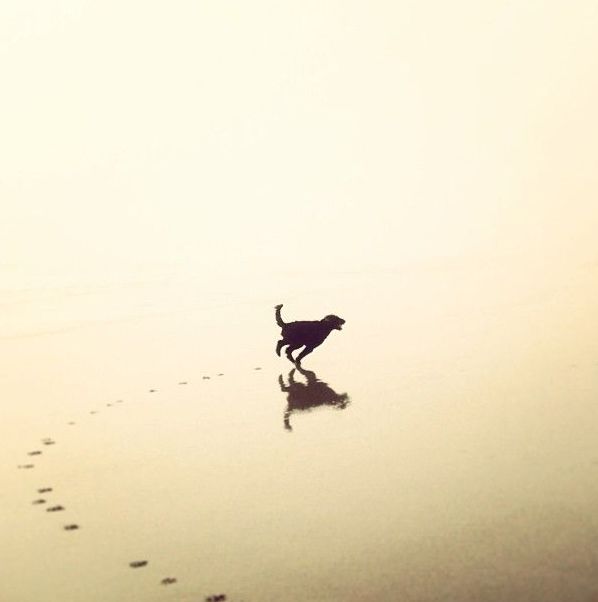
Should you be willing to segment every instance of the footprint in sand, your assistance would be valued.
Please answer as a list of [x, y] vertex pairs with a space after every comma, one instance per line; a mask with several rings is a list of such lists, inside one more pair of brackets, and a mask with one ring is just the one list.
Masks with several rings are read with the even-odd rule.
[[44, 445], [54, 445], [55, 443], [55, 441], [53, 439], [49, 438], [45, 438], [41, 440]]
[[202, 376], [202, 379], [204, 380], [208, 380], [212, 377], [208, 376]]
[[31, 456], [35, 456], [43, 454], [42, 453], [42, 452], [38, 450], [34, 450], [36, 451], [27, 452], [29, 453], [27, 455]]
[[123, 400], [119, 399], [120, 400], [116, 400], [116, 403], [123, 403]]
[[69, 425], [74, 425], [77, 423], [71, 421], [71, 422], [66, 423]]
[[142, 560], [138, 561], [133, 561], [129, 563], [129, 566], [132, 568], [140, 568], [146, 566], [148, 563], [149, 562], [145, 560]]
[[262, 369], [261, 367], [255, 367], [254, 370], [258, 371]]
[[33, 464], [21, 464], [23, 465], [18, 465], [17, 469], [30, 469], [34, 468], [35, 465]]
[[51, 492], [54, 490], [50, 487], [43, 487], [45, 488], [41, 488], [37, 489], [37, 492], [41, 494], [44, 493]]
[[221, 373], [218, 373], [217, 376], [222, 376], [225, 374]]
[[106, 406], [108, 407], [112, 407], [112, 404], [111, 403], [107, 403]]
[[217, 594], [219, 595], [215, 595], [209, 596], [205, 598], [205, 602], [225, 602], [227, 598], [225, 594]]
[[177, 384], [181, 385], [186, 385], [189, 383], [186, 381], [182, 381]]
[[40, 498], [33, 501], [32, 502], [33, 505], [38, 505], [45, 504], [46, 502], [46, 500]]
[[53, 506], [46, 509], [47, 512], [53, 512], [64, 511], [65, 509], [63, 506], [59, 505], [55, 506]]
[[89, 413], [92, 415], [94, 415], [98, 413], [97, 411], [90, 411]]
[[173, 584], [177, 582], [177, 579], [172, 577], [167, 577], [163, 579], [162, 579], [160, 583], [163, 585], [169, 585]]
[[150, 393], [157, 392], [157, 390], [155, 389], [150, 389], [149, 391]]
[[67, 531], [71, 531], [80, 529], [79, 525], [75, 524], [68, 524], [63, 527], [63, 529]]

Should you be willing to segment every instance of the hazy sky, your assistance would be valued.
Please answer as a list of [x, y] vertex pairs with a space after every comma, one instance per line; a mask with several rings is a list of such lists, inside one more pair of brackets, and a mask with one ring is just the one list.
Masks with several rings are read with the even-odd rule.
[[80, 274], [95, 270], [107, 278], [128, 275], [156, 266], [182, 271], [217, 265], [272, 269], [306, 267], [358, 269], [474, 257], [568, 257], [581, 261], [598, 261], [595, 239], [598, 226], [598, 4], [593, 0], [489, 1], [271, 1], [7, 0], [0, 4], [0, 197], [2, 205], [0, 260], [6, 269], [52, 271]]

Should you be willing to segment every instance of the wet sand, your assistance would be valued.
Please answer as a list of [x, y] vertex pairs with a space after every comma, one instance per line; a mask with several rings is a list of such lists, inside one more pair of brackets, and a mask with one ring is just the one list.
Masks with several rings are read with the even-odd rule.
[[[8, 307], [10, 329], [0, 342], [3, 396], [1, 491], [0, 599], [7, 602], [97, 602], [230, 600], [234, 601], [527, 601], [550, 602], [598, 600], [598, 425], [598, 323], [595, 310], [596, 266], [579, 266], [551, 276], [509, 266], [440, 267], [375, 274], [326, 275], [318, 279], [258, 280], [251, 294], [243, 283], [229, 282], [208, 300], [215, 287], [175, 285], [90, 292], [85, 296], [31, 296], [28, 311]], [[272, 306], [282, 301], [285, 319], [316, 318], [333, 311], [348, 320], [345, 327], [305, 360], [303, 374], [273, 354], [277, 335]]]

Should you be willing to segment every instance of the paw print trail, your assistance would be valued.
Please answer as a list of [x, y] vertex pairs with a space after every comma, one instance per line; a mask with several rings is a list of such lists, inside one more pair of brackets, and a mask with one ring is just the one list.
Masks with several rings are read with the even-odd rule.
[[[50, 515], [58, 513], [66, 513], [67, 507], [52, 500], [48, 494], [53, 494], [54, 488], [48, 485], [39, 486], [34, 490], [43, 497], [30, 499], [29, 503], [40, 508]], [[154, 581], [156, 587], [172, 587], [180, 582], [175, 575], [168, 575]], [[78, 522], [64, 522], [57, 524], [58, 529], [65, 532], [73, 533], [83, 529]], [[137, 570], [149, 567], [150, 561], [142, 558], [128, 562], [128, 568]], [[225, 602], [228, 597], [224, 594], [219, 593], [204, 597], [205, 602]], [[55, 446], [58, 442], [52, 437], [48, 436], [39, 440], [42, 446]], [[63, 423], [65, 427], [85, 424], [84, 419], [75, 421], [76, 417], [73, 415], [73, 419]], [[213, 375], [205, 374], [201, 376], [201, 381], [211, 381], [215, 376], [223, 377], [225, 372], [218, 372]], [[107, 409], [124, 403], [124, 399], [117, 399], [103, 404]], [[44, 455], [46, 451], [34, 448], [26, 453], [31, 457]], [[18, 468], [23, 470], [36, 468], [33, 463], [19, 464]], [[103, 413], [96, 409], [87, 409], [87, 415], [94, 416]], [[181, 386], [189, 385], [190, 381], [187, 379], [176, 381], [172, 383]], [[259, 367], [246, 367], [248, 371], [258, 371], [263, 368]], [[150, 393], [158, 393], [158, 388], [145, 389]], [[151, 572], [140, 572], [148, 577], [152, 577]], [[87, 426], [93, 424], [88, 421]]]

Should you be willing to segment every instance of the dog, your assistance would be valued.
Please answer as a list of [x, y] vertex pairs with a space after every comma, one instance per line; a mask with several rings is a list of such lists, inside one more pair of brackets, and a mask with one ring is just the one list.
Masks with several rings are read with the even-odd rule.
[[[322, 344], [333, 330], [341, 330], [346, 321], [335, 315], [330, 314], [320, 320], [314, 321], [298, 321], [286, 323], [282, 320], [281, 313], [282, 304], [275, 305], [275, 315], [277, 324], [281, 327], [282, 331], [281, 333], [282, 337], [277, 343], [276, 348], [276, 353], [280, 358], [282, 347], [287, 347], [286, 354], [287, 358], [293, 363], [299, 366], [302, 359], [309, 354], [317, 347]], [[304, 348], [297, 357], [293, 359], [292, 352], [304, 346]]]

